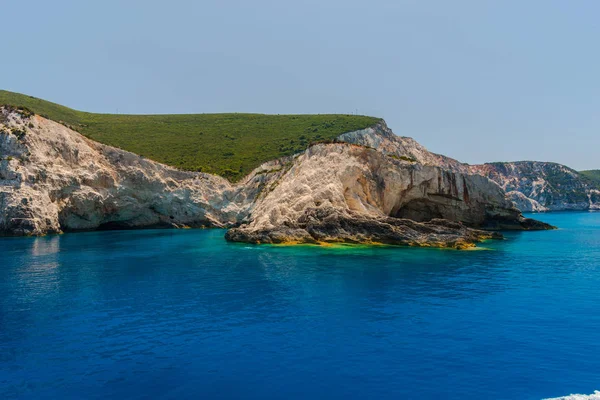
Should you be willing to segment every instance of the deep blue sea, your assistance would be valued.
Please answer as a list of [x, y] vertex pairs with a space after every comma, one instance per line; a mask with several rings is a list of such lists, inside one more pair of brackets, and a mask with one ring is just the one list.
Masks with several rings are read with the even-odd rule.
[[226, 243], [223, 230], [162, 230], [93, 232], [36, 238], [0, 238], [0, 398], [42, 399], [150, 399], [243, 399], [535, 399], [600, 390], [600, 213], [553, 213], [534, 216], [562, 228], [556, 231], [509, 233], [504, 241], [486, 242], [482, 251], [463, 251], [385, 247], [258, 246]]

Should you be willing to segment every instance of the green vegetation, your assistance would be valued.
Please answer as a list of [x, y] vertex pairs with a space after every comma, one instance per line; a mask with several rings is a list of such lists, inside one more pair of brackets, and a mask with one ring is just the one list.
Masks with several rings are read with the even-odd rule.
[[365, 128], [376, 124], [380, 119], [372, 117], [351, 115], [274, 115], [233, 113], [227, 114], [116, 115], [82, 112], [30, 96], [0, 90], [0, 104], [26, 108], [37, 114], [61, 123], [96, 141], [123, 149], [162, 163], [185, 170], [200, 171], [220, 175], [236, 181], [264, 162], [304, 150], [310, 143], [331, 140], [343, 133]]
[[595, 183], [596, 185], [600, 185], [600, 170], [587, 170], [585, 171], [579, 171], [579, 173]]
[[581, 182], [574, 179], [579, 175], [576, 171], [571, 169], [567, 167], [560, 166], [559, 164], [551, 163], [547, 163], [547, 167], [545, 169], [546, 174], [545, 179], [547, 182], [555, 188], [560, 188], [561, 186], [572, 187], [576, 186], [581, 188]]

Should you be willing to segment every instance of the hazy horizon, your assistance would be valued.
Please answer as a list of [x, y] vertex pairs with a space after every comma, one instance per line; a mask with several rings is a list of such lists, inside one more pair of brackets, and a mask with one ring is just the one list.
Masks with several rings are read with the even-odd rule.
[[9, 39], [3, 42], [4, 63], [0, 64], [0, 88], [37, 97], [83, 111], [134, 114], [244, 112], [275, 114], [337, 113], [370, 115], [384, 118], [397, 135], [413, 137], [430, 150], [473, 164], [486, 162], [530, 160], [558, 162], [579, 170], [600, 168], [597, 153], [600, 143], [599, 55], [593, 51], [600, 29], [597, 19], [600, 3], [547, 1], [515, 2], [459, 1], [450, 3], [376, 0], [369, 3], [336, 0], [289, 3], [261, 0], [250, 3], [239, 1], [172, 1], [168, 5], [158, 1], [132, 1], [125, 4], [113, 0], [95, 4], [81, 4], [75, 1], [29, 2], [27, 8], [11, 3], [2, 5], [7, 17], [0, 30]]

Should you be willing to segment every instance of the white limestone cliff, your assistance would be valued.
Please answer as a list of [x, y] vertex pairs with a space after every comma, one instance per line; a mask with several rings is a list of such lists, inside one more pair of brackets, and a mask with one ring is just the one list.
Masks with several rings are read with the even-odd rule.
[[[388, 242], [400, 244], [465, 246], [489, 235], [466, 227], [529, 229], [546, 228], [523, 218], [498, 185], [481, 176], [464, 174], [462, 165], [454, 160], [430, 153], [412, 139], [396, 137], [383, 123], [365, 130], [344, 134], [337, 140], [351, 143], [318, 144], [295, 156], [265, 163], [235, 185], [220, 177], [202, 173], [180, 171], [131, 153], [94, 142], [59, 124], [38, 116], [30, 116], [5, 106], [0, 113], [0, 233], [12, 235], [34, 235], [82, 230], [163, 226], [181, 227], [190, 226], [241, 227], [228, 236], [232, 240], [262, 241], [315, 241]], [[345, 231], [331, 229], [333, 219], [347, 227]], [[257, 240], [254, 232], [270, 233]], [[315, 233], [318, 224], [322, 236]], [[307, 220], [314, 230], [307, 230]]]
[[[156, 226], [228, 226], [238, 223], [246, 216], [260, 188], [277, 174], [252, 173], [241, 185], [233, 185], [223, 178], [209, 174], [181, 171], [143, 158], [134, 154], [95, 142], [57, 123], [38, 116], [25, 118], [17, 112], [1, 109], [0, 117], [0, 232], [17, 235], [35, 235], [68, 231], [116, 227], [125, 228]], [[273, 169], [283, 161], [274, 161], [261, 167]]]

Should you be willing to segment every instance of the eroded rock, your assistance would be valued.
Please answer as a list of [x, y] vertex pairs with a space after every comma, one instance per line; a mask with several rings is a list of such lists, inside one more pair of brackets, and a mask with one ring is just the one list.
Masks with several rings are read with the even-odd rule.
[[263, 164], [239, 183], [233, 184], [220, 177], [202, 173], [180, 171], [133, 154], [91, 141], [66, 127], [38, 116], [27, 116], [6, 108], [0, 108], [0, 233], [12, 235], [39, 235], [64, 231], [165, 226], [174, 227], [239, 227], [228, 232], [227, 239], [266, 243], [297, 242], [303, 243], [320, 242], [382, 243], [460, 248], [473, 245], [479, 240], [496, 236], [472, 228], [503, 229], [542, 229], [548, 227], [524, 219], [497, 184], [482, 176], [465, 173], [462, 164], [446, 157], [432, 154], [410, 138], [396, 138], [383, 123], [372, 128], [342, 135], [337, 143], [313, 145], [300, 154]]
[[485, 239], [498, 239], [503, 237], [500, 233], [470, 229], [460, 223], [437, 219], [421, 223], [406, 219], [378, 216], [368, 216], [348, 210], [344, 211], [330, 207], [324, 208], [307, 208], [297, 220], [266, 229], [258, 229], [248, 226], [230, 229], [226, 235], [226, 240], [256, 243], [286, 244], [309, 243], [319, 244], [326, 243], [381, 244], [462, 249], [471, 247]]
[[[97, 143], [55, 122], [36, 116], [26, 118], [10, 109], [1, 108], [0, 145], [0, 233], [11, 235], [38, 235], [68, 231], [114, 228], [132, 228], [157, 226], [190, 227], [207, 226], [224, 227], [239, 224], [247, 215], [263, 186], [278, 176], [277, 172], [261, 173], [261, 168], [274, 169], [281, 161], [267, 163], [245, 179], [242, 185], [233, 185], [221, 177], [202, 173], [180, 171], [119, 149]], [[24, 132], [19, 138], [13, 131]]]
[[510, 199], [524, 212], [535, 212], [573, 210], [600, 210], [600, 188], [594, 183], [587, 179], [576, 171], [566, 166], [550, 162], [523, 161], [517, 162], [492, 163], [470, 166], [468, 172], [480, 174], [498, 183], [507, 193]]
[[[393, 157], [369, 147], [344, 143], [314, 145], [297, 157], [288, 172], [276, 181], [266, 196], [258, 199], [248, 223], [226, 235], [229, 240], [268, 243], [295, 242], [305, 243], [318, 242], [375, 242], [414, 245], [433, 243], [438, 247], [459, 247], [456, 243], [476, 243], [479, 233], [468, 228], [483, 228], [492, 230], [511, 229], [525, 230], [534, 229], [550, 229], [549, 225], [525, 219], [497, 184], [480, 175], [468, 175], [434, 166], [425, 165]], [[444, 226], [444, 233], [430, 234], [430, 228]], [[441, 220], [461, 222], [460, 225], [451, 224], [442, 225]]]

